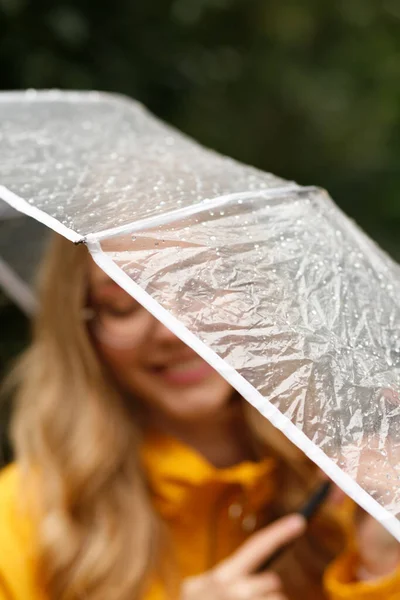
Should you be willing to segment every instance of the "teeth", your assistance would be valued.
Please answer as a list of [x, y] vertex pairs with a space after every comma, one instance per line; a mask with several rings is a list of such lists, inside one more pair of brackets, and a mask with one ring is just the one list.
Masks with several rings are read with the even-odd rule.
[[203, 364], [203, 360], [199, 358], [194, 358], [196, 359], [191, 359], [183, 362], [179, 362], [172, 365], [167, 366], [166, 369], [167, 370], [171, 372], [182, 372], [192, 370], [201, 367]]

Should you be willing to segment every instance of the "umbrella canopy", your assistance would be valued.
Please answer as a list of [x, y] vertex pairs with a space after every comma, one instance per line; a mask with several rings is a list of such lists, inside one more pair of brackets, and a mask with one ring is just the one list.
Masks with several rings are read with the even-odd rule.
[[[31, 92], [0, 95], [0, 197], [15, 209], [33, 217], [73, 241], [86, 243], [95, 261], [113, 279], [225, 377], [233, 387], [314, 461], [346, 492], [400, 540], [400, 464], [398, 455], [400, 446], [400, 268], [334, 205], [324, 190], [299, 186], [208, 151], [148, 114], [144, 108], [129, 99], [99, 93]], [[17, 230], [11, 235], [14, 248], [25, 246]]]

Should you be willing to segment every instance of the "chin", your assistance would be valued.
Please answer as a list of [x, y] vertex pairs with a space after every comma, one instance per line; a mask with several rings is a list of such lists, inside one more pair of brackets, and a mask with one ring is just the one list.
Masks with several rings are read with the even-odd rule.
[[227, 400], [216, 402], [204, 401], [204, 399], [182, 398], [182, 403], [178, 406], [169, 406], [169, 411], [170, 416], [177, 420], [189, 422], [206, 420], [220, 414], [228, 404]]
[[168, 373], [168, 378], [162, 373], [152, 373], [150, 377], [147, 371], [143, 372], [139, 376], [129, 378], [125, 383], [124, 387], [145, 403], [154, 412], [158, 412], [173, 420], [191, 422], [198, 420], [206, 419], [218, 414], [229, 406], [233, 391], [232, 387], [217, 373], [212, 370], [204, 370], [204, 372], [192, 373], [190, 379], [187, 374], [175, 373]]
[[222, 379], [222, 385], [216, 386], [201, 386], [194, 390], [183, 389], [166, 392], [165, 388], [157, 397], [156, 404], [160, 410], [175, 420], [190, 422], [207, 419], [220, 414], [223, 410], [229, 406], [229, 402], [232, 395], [232, 388]]

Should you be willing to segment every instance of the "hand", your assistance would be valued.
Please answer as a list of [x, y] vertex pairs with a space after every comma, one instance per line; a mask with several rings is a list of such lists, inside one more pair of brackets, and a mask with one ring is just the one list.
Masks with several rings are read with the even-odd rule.
[[254, 574], [257, 569], [277, 550], [298, 537], [304, 532], [306, 524], [304, 519], [299, 515], [292, 515], [282, 519], [252, 535], [237, 551], [218, 565], [213, 569], [201, 575], [184, 580], [182, 587], [181, 600], [244, 600], [285, 600], [280, 579], [275, 573], [269, 572]]
[[366, 513], [359, 509], [356, 519], [356, 537], [358, 548], [359, 558], [358, 579], [366, 581], [375, 579], [389, 575], [400, 565], [400, 544], [378, 522]]
[[[397, 470], [392, 474], [396, 476], [387, 477], [394, 469], [393, 465], [398, 465], [400, 458], [400, 450], [394, 439], [388, 436], [385, 445], [381, 448], [379, 436], [372, 436], [365, 440], [355, 454], [345, 450], [344, 454], [348, 456], [349, 464], [354, 466], [357, 459], [357, 482], [367, 490], [374, 489], [376, 494], [388, 504], [396, 500], [398, 492]], [[359, 580], [367, 581], [390, 575], [400, 564], [400, 544], [374, 519], [358, 507], [355, 514], [356, 538], [359, 560], [359, 565], [357, 576]]]

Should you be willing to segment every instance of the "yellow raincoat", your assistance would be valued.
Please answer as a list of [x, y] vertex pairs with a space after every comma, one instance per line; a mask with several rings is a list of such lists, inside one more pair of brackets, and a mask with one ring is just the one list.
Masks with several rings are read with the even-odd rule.
[[[156, 509], [169, 526], [179, 566], [185, 576], [199, 574], [233, 552], [254, 530], [261, 518], [265, 520], [265, 512], [275, 493], [274, 484], [274, 460], [267, 458], [260, 462], [245, 462], [229, 468], [217, 469], [194, 451], [176, 440], [165, 436], [153, 435], [146, 440], [143, 450], [143, 460], [153, 494]], [[18, 501], [18, 469], [15, 464], [5, 468], [0, 476], [0, 600], [47, 600], [36, 581], [35, 560], [34, 526], [23, 512]], [[354, 573], [357, 557], [353, 551], [348, 551], [339, 557], [327, 570], [324, 583], [326, 596], [331, 600], [400, 600], [400, 569], [390, 576], [371, 584], [354, 582]], [[158, 586], [152, 586], [143, 600], [160, 600], [164, 595]], [[307, 594], [307, 600], [312, 600], [312, 594]], [[298, 600], [304, 600], [302, 592]]]

